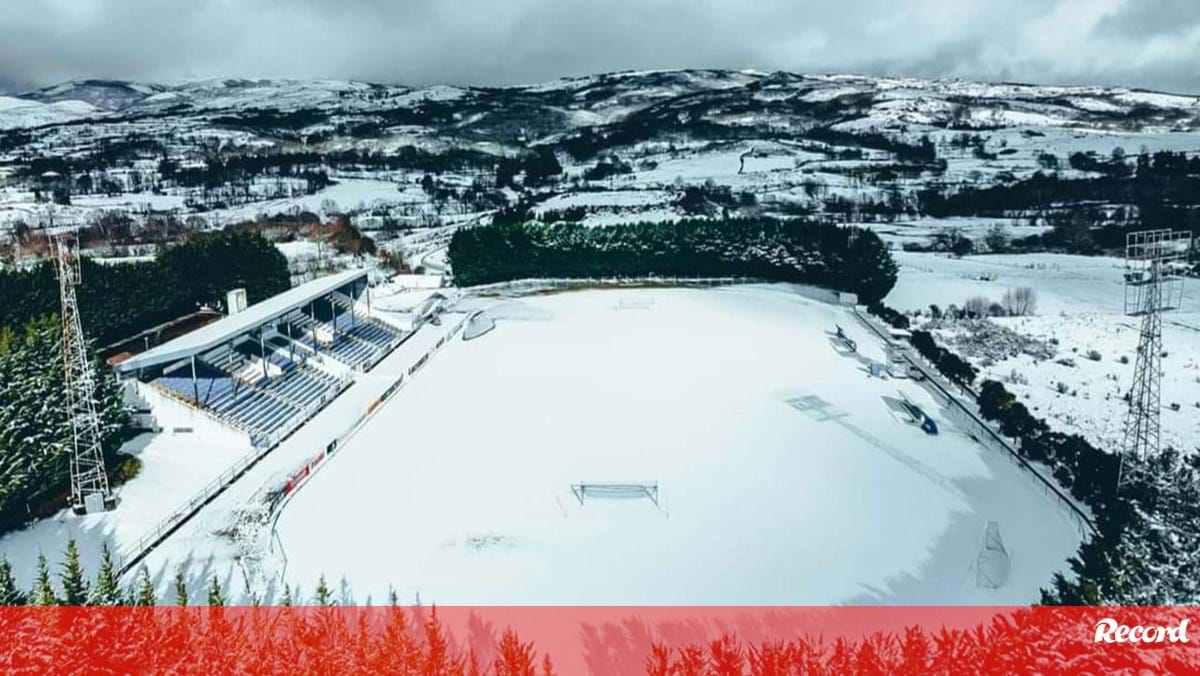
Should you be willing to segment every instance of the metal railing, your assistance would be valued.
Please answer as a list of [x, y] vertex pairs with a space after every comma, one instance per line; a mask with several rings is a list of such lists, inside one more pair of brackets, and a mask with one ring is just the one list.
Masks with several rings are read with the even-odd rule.
[[[153, 550], [187, 522], [202, 508], [210, 503], [309, 419], [344, 392], [353, 382], [353, 377], [341, 380], [339, 389], [329, 398], [313, 404], [310, 409], [301, 413], [306, 417], [282, 435], [269, 437], [266, 444], [241, 458], [197, 492], [187, 501], [164, 518], [130, 547], [122, 549], [120, 558], [123, 562], [118, 570], [118, 576], [123, 576], [144, 560]], [[420, 358], [422, 364], [460, 331], [467, 319], [465, 315], [451, 330]], [[339, 446], [353, 435], [371, 415], [367, 414], [359, 417], [340, 434], [335, 437]], [[383, 398], [389, 397], [406, 384], [407, 369], [386, 391]], [[414, 330], [393, 346], [389, 353], [417, 332]]]
[[[959, 388], [971, 399], [972, 406], [965, 405], [952, 391], [949, 385], [942, 382], [941, 373], [906, 346], [901, 348], [900, 355], [924, 376], [924, 382], [936, 389], [947, 402], [960, 412], [966, 414], [971, 422], [991, 441], [997, 444], [1009, 454], [1010, 458], [1031, 475], [1062, 505], [1068, 508], [1073, 516], [1094, 534], [1100, 533], [1090, 515], [1054, 481], [1048, 479], [1029, 462], [1010, 441], [978, 415], [978, 394], [968, 387]], [[872, 318], [857, 307], [852, 307], [851, 311], [857, 319], [883, 340], [892, 341], [891, 336]]]

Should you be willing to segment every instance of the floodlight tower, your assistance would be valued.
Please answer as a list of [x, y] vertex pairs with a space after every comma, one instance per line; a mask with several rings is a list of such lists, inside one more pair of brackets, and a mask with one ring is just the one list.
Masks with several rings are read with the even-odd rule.
[[1192, 246], [1191, 233], [1167, 230], [1151, 230], [1128, 233], [1125, 264], [1125, 315], [1142, 319], [1132, 387], [1130, 391], [1118, 477], [1118, 489], [1128, 483], [1132, 477], [1131, 468], [1126, 465], [1129, 459], [1143, 460], [1156, 456], [1160, 450], [1161, 430], [1160, 421], [1163, 338], [1162, 333], [1162, 314], [1178, 308], [1182, 302], [1184, 272], [1187, 257]]
[[95, 404], [95, 377], [82, 329], [75, 288], [81, 283], [81, 268], [78, 254], [65, 238], [52, 235], [51, 244], [54, 250], [56, 267], [60, 290], [61, 312], [61, 337], [66, 391], [73, 432], [73, 447], [70, 462], [71, 486], [71, 507], [78, 514], [104, 511], [113, 507], [115, 502], [110, 492], [101, 445], [100, 421]]

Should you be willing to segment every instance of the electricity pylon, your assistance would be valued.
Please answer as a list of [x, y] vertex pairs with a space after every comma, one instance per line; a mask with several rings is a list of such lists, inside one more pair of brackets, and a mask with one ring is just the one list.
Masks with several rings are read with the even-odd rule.
[[67, 240], [61, 237], [54, 237], [51, 241], [54, 250], [60, 290], [61, 312], [61, 338], [66, 391], [73, 432], [73, 447], [70, 462], [71, 486], [71, 507], [78, 514], [104, 511], [114, 505], [107, 478], [101, 443], [100, 419], [95, 404], [95, 376], [82, 329], [76, 292], [76, 288], [81, 282], [81, 267], [77, 252], [73, 252]]
[[1129, 406], [1126, 416], [1118, 479], [1118, 488], [1128, 484], [1134, 477], [1134, 469], [1146, 467], [1141, 461], [1158, 456], [1161, 448], [1161, 392], [1163, 341], [1162, 334], [1162, 314], [1178, 308], [1182, 302], [1183, 266], [1192, 244], [1190, 233], [1165, 230], [1153, 230], [1127, 233], [1125, 273], [1125, 313], [1142, 319], [1132, 386], [1129, 392]]

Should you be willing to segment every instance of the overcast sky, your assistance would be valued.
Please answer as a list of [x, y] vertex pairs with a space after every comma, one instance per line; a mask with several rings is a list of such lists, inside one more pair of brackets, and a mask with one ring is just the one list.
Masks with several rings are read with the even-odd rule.
[[0, 87], [11, 89], [88, 77], [168, 82], [186, 78], [270, 76], [353, 79], [410, 84], [511, 84], [612, 70], [699, 67], [926, 76], [1051, 83], [1114, 84], [1200, 94], [1200, 0], [0, 0]]

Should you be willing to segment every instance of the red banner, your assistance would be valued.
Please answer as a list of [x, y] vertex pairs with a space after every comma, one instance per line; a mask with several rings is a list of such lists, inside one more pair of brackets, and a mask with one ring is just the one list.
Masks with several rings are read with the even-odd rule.
[[1200, 609], [1192, 607], [1138, 608], [790, 607], [308, 607], [166, 608], [0, 608], [0, 668], [7, 673], [291, 673], [680, 675], [906, 673], [1200, 673]]

